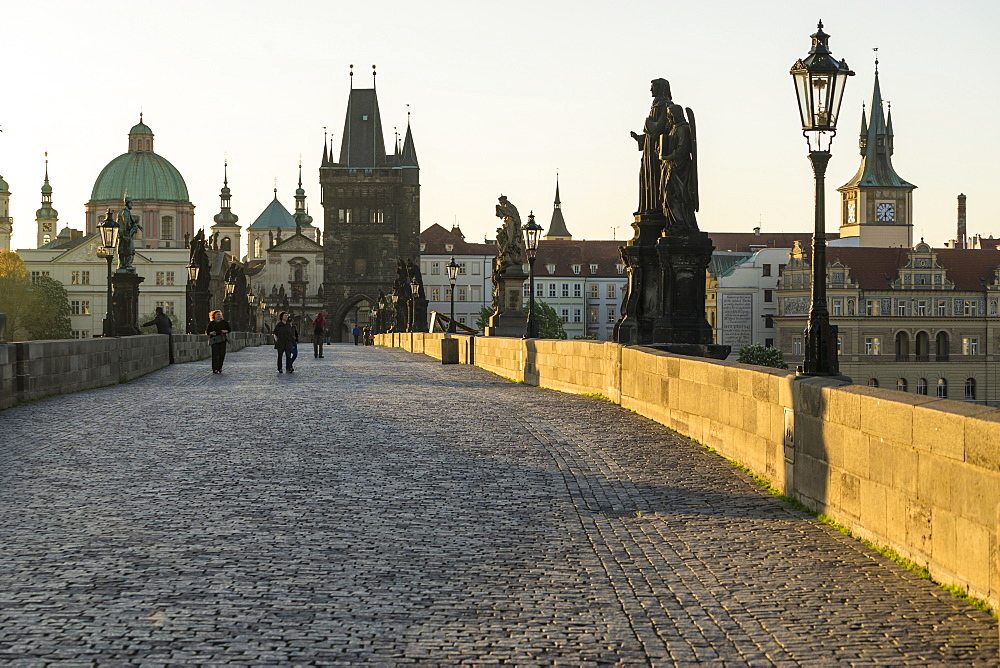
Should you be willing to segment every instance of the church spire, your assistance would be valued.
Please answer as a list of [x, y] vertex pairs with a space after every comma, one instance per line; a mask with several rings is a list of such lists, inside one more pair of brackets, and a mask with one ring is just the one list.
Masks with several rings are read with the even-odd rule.
[[305, 201], [306, 199], [305, 191], [302, 186], [302, 161], [300, 155], [299, 168], [298, 187], [295, 192], [295, 199], [296, 203], [294, 217], [297, 229], [297, 232], [301, 234], [302, 227], [310, 227], [312, 223], [312, 217], [308, 214]]
[[218, 226], [233, 227], [237, 227], [238, 216], [231, 211], [231, 191], [228, 185], [228, 160], [224, 160], [224, 183], [220, 193], [220, 213], [216, 214], [213, 219], [215, 223], [213, 229]]
[[36, 212], [36, 217], [38, 240], [38, 247], [55, 239], [58, 222], [58, 212], [52, 207], [52, 188], [49, 182], [47, 151], [46, 153], [44, 179], [41, 189], [41, 206]]
[[549, 229], [544, 238], [547, 240], [571, 240], [572, 236], [568, 230], [561, 209], [561, 203], [559, 189], [559, 179], [557, 170], [556, 179], [556, 185], [554, 205], [552, 217], [550, 223]]

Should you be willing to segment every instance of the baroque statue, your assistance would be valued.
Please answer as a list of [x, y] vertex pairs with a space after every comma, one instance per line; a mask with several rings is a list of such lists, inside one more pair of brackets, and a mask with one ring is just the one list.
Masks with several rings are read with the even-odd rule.
[[698, 231], [695, 213], [699, 210], [697, 167], [697, 138], [693, 111], [673, 102], [668, 81], [661, 78], [651, 81], [652, 105], [641, 134], [630, 132], [643, 155], [640, 170], [639, 207], [637, 213], [644, 215], [664, 215], [666, 231]]
[[118, 272], [137, 273], [133, 264], [135, 253], [135, 245], [134, 238], [137, 233], [143, 229], [137, 216], [133, 216], [131, 212], [132, 206], [132, 199], [126, 196], [124, 200], [124, 208], [119, 211], [117, 221], [119, 228], [118, 251]]
[[509, 266], [515, 265], [519, 267], [525, 263], [525, 252], [521, 226], [521, 220], [517, 208], [509, 201], [505, 195], [500, 195], [496, 209], [496, 216], [503, 220], [503, 226], [498, 228], [496, 241], [497, 249], [497, 269], [502, 272]]

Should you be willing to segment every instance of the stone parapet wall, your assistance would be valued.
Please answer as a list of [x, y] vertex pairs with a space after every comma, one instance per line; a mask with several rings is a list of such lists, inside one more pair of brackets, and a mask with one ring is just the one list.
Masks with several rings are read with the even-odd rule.
[[[163, 335], [140, 335], [132, 337], [20, 342], [0, 345], [0, 409], [54, 394], [61, 394], [126, 382], [169, 365], [167, 337]], [[175, 361], [182, 362], [203, 359], [211, 355], [206, 336], [190, 335], [175, 335]], [[235, 332], [230, 335], [230, 352], [244, 347], [269, 343], [271, 337], [258, 334]]]
[[[845, 526], [872, 543], [886, 547], [928, 569], [938, 582], [952, 584], [1000, 609], [1000, 569], [998, 533], [1000, 522], [1000, 409], [818, 378], [797, 377], [784, 371], [729, 362], [680, 356], [641, 347], [626, 347], [611, 342], [535, 340], [476, 336], [470, 343], [476, 365], [514, 380], [574, 393], [599, 394], [706, 445], [768, 480], [774, 487]], [[440, 349], [441, 334], [422, 334], [413, 344], [407, 334], [379, 336], [378, 343], [420, 352]]]

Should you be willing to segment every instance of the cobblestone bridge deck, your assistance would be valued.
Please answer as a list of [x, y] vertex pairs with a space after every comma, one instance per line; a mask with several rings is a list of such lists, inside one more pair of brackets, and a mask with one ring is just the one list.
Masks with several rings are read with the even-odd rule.
[[515, 384], [472, 366], [445, 366], [420, 355], [346, 345], [330, 347], [322, 361], [305, 352], [294, 375], [276, 375], [270, 348], [231, 353], [223, 376], [211, 375], [208, 362], [176, 365], [121, 386], [46, 399], [0, 412], [0, 663], [7, 665], [178, 664], [517, 664], [521, 665], [614, 663], [642, 665], [997, 664], [997, 621], [767, 494], [723, 460], [657, 424], [600, 400]]

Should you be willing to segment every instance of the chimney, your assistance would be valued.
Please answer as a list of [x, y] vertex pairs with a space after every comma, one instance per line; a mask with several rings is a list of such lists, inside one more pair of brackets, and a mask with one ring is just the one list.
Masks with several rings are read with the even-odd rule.
[[966, 224], [966, 196], [963, 194], [958, 194], [958, 201], [957, 226], [957, 247], [963, 249], [967, 249]]
[[761, 231], [761, 227], [757, 226], [753, 228], [753, 232], [755, 236], [759, 236]]

